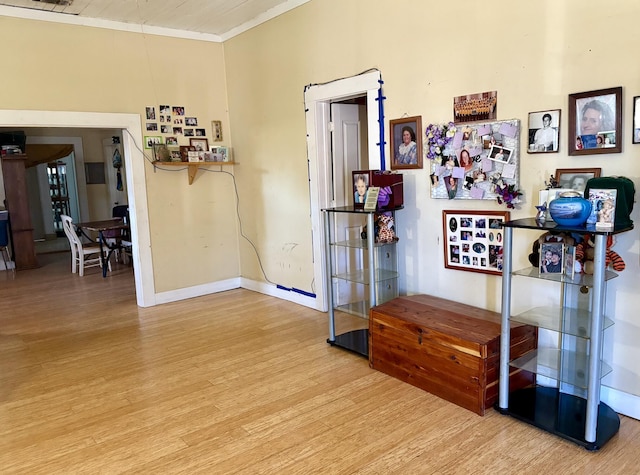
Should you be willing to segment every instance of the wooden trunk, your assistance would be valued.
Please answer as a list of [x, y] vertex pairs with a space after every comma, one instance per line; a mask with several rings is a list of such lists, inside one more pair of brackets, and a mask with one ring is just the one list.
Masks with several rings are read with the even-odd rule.
[[[422, 389], [481, 415], [497, 401], [498, 395], [500, 336], [500, 314], [475, 307], [425, 295], [400, 297], [370, 309], [369, 358], [371, 367]], [[511, 360], [537, 348], [537, 327], [511, 322]], [[510, 382], [511, 390], [532, 385], [535, 381], [535, 374], [510, 367]]]

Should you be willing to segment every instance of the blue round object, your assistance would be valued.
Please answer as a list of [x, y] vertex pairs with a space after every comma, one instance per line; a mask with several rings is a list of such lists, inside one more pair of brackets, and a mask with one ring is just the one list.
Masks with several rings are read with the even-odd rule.
[[578, 226], [584, 224], [587, 220], [591, 212], [592, 206], [590, 202], [582, 197], [581, 193], [574, 191], [561, 193], [560, 196], [549, 203], [549, 212], [553, 220], [558, 224], [562, 226]]

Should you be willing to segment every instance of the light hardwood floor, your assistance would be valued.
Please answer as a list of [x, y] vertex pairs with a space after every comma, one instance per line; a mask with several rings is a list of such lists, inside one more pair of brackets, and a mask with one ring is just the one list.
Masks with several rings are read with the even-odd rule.
[[327, 345], [327, 315], [248, 290], [236, 290], [145, 309], [136, 307], [132, 270], [121, 266], [104, 280], [97, 269], [89, 269], [84, 278], [70, 274], [68, 254], [39, 255], [43, 268], [19, 272], [14, 281], [7, 272], [0, 272], [0, 474], [96, 474], [101, 473], [202, 474], [517, 474], [633, 474], [639, 472], [640, 422], [623, 416], [620, 431], [602, 450], [594, 453], [491, 410], [484, 418], [369, 368], [366, 359]]

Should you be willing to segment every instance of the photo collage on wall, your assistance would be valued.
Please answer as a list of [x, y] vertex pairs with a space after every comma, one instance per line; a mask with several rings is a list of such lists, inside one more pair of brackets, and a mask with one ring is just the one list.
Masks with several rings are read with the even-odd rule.
[[503, 185], [513, 185], [518, 188], [519, 162], [519, 146], [520, 124], [518, 119], [475, 124], [456, 124], [455, 135], [444, 151], [444, 157], [432, 160], [431, 171], [431, 197], [445, 199], [480, 199], [495, 200], [498, 195], [495, 193], [496, 187]]
[[456, 269], [497, 274], [501, 274], [503, 265], [503, 245], [504, 231], [502, 227], [508, 216], [507, 212], [444, 211], [443, 216], [445, 232], [445, 267]]

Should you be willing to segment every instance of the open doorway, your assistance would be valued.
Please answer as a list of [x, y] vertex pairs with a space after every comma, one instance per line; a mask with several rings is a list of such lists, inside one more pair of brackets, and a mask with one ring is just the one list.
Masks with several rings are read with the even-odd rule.
[[347, 203], [347, 194], [351, 187], [350, 178], [347, 184], [345, 175], [351, 165], [347, 165], [348, 161], [334, 154], [335, 147], [334, 136], [331, 130], [339, 126], [332, 121], [332, 104], [344, 103], [361, 97], [366, 111], [365, 123], [361, 123], [362, 133], [361, 146], [367, 149], [361, 153], [363, 160], [358, 162], [364, 169], [380, 169], [380, 119], [380, 110], [378, 102], [378, 93], [381, 86], [379, 70], [370, 72], [320, 85], [310, 86], [305, 90], [306, 121], [307, 125], [312, 225], [314, 257], [314, 279], [316, 283], [316, 308], [321, 311], [327, 311], [327, 298], [325, 258], [325, 240], [321, 210]]
[[136, 288], [136, 298], [138, 306], [147, 307], [156, 304], [151, 253], [145, 173], [145, 162], [141, 145], [142, 137], [141, 119], [139, 114], [130, 114], [52, 111], [0, 110], [0, 127], [9, 127], [22, 128], [27, 127], [62, 128], [84, 128], [119, 129], [123, 140], [123, 164], [126, 171], [128, 202], [130, 207], [134, 273]]

